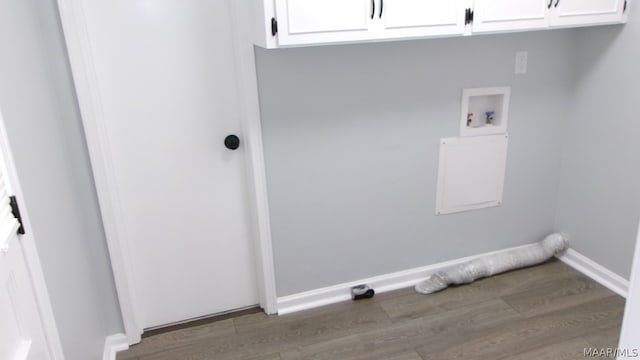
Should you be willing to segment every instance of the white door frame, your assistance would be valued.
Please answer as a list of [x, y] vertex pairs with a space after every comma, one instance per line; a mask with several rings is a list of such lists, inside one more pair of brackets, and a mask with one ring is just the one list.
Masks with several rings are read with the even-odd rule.
[[[640, 248], [640, 227], [639, 225], [634, 253], [630, 278], [628, 293], [626, 300], [624, 315], [620, 337], [618, 348], [624, 350], [630, 351], [635, 350], [636, 352], [640, 351], [640, 341], [638, 336], [640, 333]], [[635, 358], [634, 354], [627, 354], [628, 356], [620, 355], [616, 358], [620, 360]]]
[[22, 246], [26, 264], [38, 309], [40, 319], [44, 332], [47, 349], [52, 360], [63, 360], [65, 359], [59, 334], [48, 292], [45, 279], [33, 234], [29, 229], [32, 229], [27, 205], [20, 199], [24, 199], [10, 147], [10, 143], [1, 112], [0, 113], [0, 152], [3, 158], [7, 177], [12, 194], [18, 199], [22, 221], [25, 230], [25, 234], [19, 236], [19, 241]]
[[[129, 237], [125, 225], [114, 169], [111, 149], [105, 125], [105, 121], [82, 0], [57, 0], [69, 56], [97, 191], [125, 330], [129, 344], [139, 343], [143, 330], [140, 325], [131, 265], [132, 261], [128, 246]], [[246, 168], [254, 244], [260, 304], [267, 314], [277, 313], [275, 280], [265, 173], [254, 54], [250, 39], [250, 26], [241, 26], [249, 23], [247, 1], [229, 1], [233, 27], [236, 70], [244, 143], [247, 153]]]

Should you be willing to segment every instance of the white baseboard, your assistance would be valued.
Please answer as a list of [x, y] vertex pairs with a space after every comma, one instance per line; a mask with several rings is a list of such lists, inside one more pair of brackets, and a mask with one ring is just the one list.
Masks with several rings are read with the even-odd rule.
[[282, 315], [327, 305], [339, 302], [346, 301], [351, 299], [350, 289], [354, 286], [362, 284], [367, 284], [373, 288], [377, 294], [414, 286], [432, 274], [442, 270], [468, 261], [479, 257], [532, 246], [534, 245], [530, 244], [522, 246], [476, 255], [403, 271], [378, 276], [309, 291], [278, 298], [277, 301], [278, 315]]
[[128, 339], [125, 334], [116, 334], [107, 337], [105, 341], [103, 356], [103, 360], [116, 360], [116, 353], [129, 349]]
[[[367, 284], [376, 290], [377, 294], [414, 286], [434, 273], [479, 257], [505, 252], [516, 249], [529, 247], [533, 245], [526, 245], [467, 257], [403, 271], [387, 274], [313, 290], [277, 298], [278, 316], [349, 300], [351, 299], [350, 290], [354, 285]], [[616, 293], [626, 298], [629, 286], [629, 281], [572, 249], [568, 249], [562, 256], [558, 256], [558, 259]]]
[[587, 276], [621, 296], [627, 298], [629, 286], [629, 281], [601, 265], [572, 249], [568, 249], [564, 254], [558, 257], [561, 261]]

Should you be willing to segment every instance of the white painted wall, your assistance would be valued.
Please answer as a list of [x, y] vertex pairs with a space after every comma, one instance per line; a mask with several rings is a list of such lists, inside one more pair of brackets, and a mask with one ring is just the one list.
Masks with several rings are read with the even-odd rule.
[[630, 5], [629, 23], [624, 26], [579, 29], [574, 31], [573, 57], [574, 80], [570, 110], [564, 130], [562, 170], [559, 191], [558, 210], [555, 229], [570, 231], [573, 237], [573, 247], [579, 252], [624, 277], [629, 279], [638, 221], [640, 217], [640, 125], [638, 107], [640, 75], [640, 47], [638, 41], [640, 34], [640, 4], [634, 2]]
[[0, 103], [21, 186], [26, 198], [22, 199], [29, 212], [32, 228], [26, 230], [32, 233], [36, 241], [66, 359], [101, 359], [106, 335], [122, 332], [121, 320], [84, 138], [55, 1], [51, 0], [0, 1], [0, 44], [2, 48], [0, 59]]
[[[259, 49], [257, 55], [261, 105], [278, 296], [286, 295], [538, 241], [553, 230], [560, 165], [561, 126], [566, 117], [571, 87], [571, 33], [566, 31], [541, 32], [462, 38], [273, 50]], [[502, 207], [435, 217], [439, 139], [458, 135], [462, 88], [512, 86], [509, 127], [510, 139]], [[529, 72], [525, 75], [514, 75], [515, 53], [521, 50], [529, 51]]]

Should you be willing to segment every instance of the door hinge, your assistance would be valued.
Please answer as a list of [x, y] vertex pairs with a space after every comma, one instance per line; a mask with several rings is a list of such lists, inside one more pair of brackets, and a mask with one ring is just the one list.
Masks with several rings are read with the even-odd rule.
[[471, 25], [474, 21], [474, 12], [471, 8], [469, 14], [469, 22]]
[[271, 30], [272, 36], [276, 36], [278, 31], [278, 24], [276, 19], [274, 18], [272, 18], [271, 21]]
[[626, 12], [627, 8], [628, 0], [625, 0], [623, 7], [623, 13]]
[[23, 235], [25, 234], [25, 230], [23, 224], [23, 220], [21, 216], [16, 196], [10, 196], [10, 202], [11, 210], [13, 215], [17, 220], [19, 224], [17, 231], [18, 234]]

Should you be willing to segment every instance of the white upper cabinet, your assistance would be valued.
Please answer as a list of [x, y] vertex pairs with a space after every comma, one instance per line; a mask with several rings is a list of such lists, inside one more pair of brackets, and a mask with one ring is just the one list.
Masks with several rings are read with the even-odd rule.
[[475, 0], [474, 7], [473, 32], [504, 32], [535, 29], [543, 29], [553, 27], [564, 27], [618, 23], [623, 22], [623, 15], [625, 8], [625, 0]]
[[283, 45], [294, 45], [318, 43], [325, 43], [364, 40], [372, 39], [374, 29], [371, 25], [372, 20], [377, 18], [376, 7], [376, 1], [368, 0], [276, 0], [276, 10], [278, 22], [278, 44]]
[[533, 29], [540, 29], [548, 27], [549, 23], [550, 1], [557, 1], [555, 0], [475, 0], [474, 5], [473, 32], [484, 32], [511, 31]]
[[260, 46], [271, 48], [306, 45], [367, 41], [469, 35], [474, 33], [507, 32], [620, 23], [625, 22], [626, 0], [621, 0], [242, 0], [254, 2], [259, 22], [266, 21], [259, 24], [256, 42]]
[[453, 35], [463, 35], [465, 28], [465, 7], [463, 1], [457, 0], [380, 0], [381, 11], [377, 14], [381, 20], [379, 24], [382, 28], [379, 33], [383, 38], [398, 37], [419, 37]]
[[330, 43], [380, 39], [462, 35], [465, 28], [465, 7], [462, 0], [275, 0], [278, 25], [278, 45], [283, 46], [323, 43]]
[[613, 23], [618, 23], [622, 21], [625, 8], [625, 0], [553, 0], [553, 6], [551, 20], [551, 26], [557, 27], [562, 26], [570, 26], [589, 25]]

